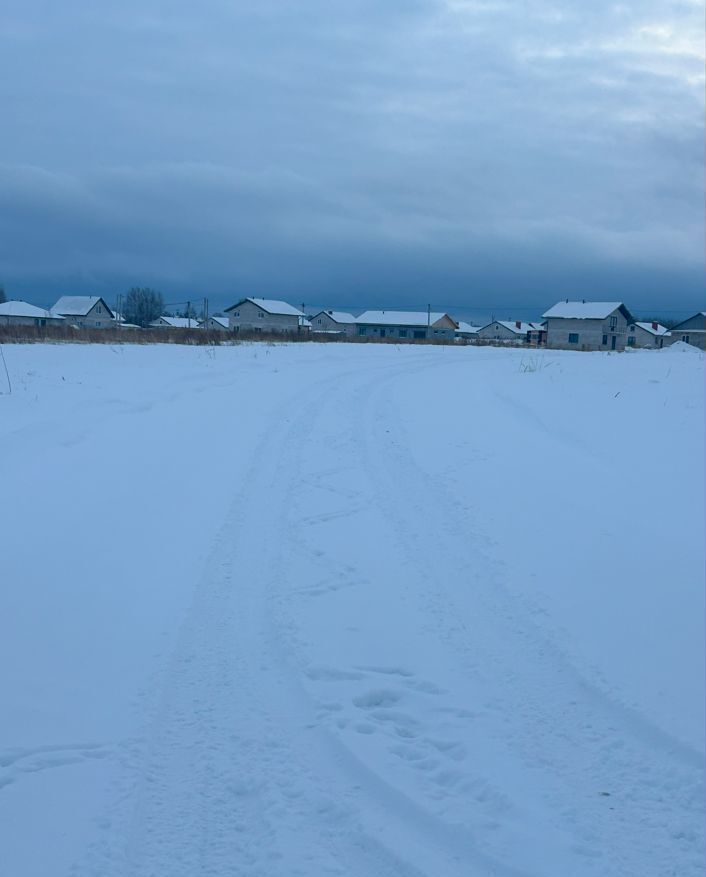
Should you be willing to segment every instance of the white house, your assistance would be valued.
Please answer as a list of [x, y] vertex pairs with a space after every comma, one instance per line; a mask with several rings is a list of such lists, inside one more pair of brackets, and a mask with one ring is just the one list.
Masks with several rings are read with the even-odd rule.
[[479, 329], [476, 336], [481, 339], [487, 340], [521, 342], [529, 343], [533, 341], [540, 343], [543, 339], [544, 328], [539, 324], [521, 321], [509, 321], [497, 320], [489, 323]]
[[547, 325], [547, 348], [572, 349], [588, 351], [605, 350], [624, 350], [627, 343], [628, 325], [635, 325], [635, 321], [626, 306], [621, 302], [595, 302], [566, 300], [556, 304], [543, 315]]
[[18, 325], [43, 327], [48, 326], [57, 326], [65, 324], [65, 317], [53, 314], [49, 311], [19, 300], [12, 300], [0, 304], [0, 325]]
[[454, 340], [458, 323], [447, 314], [441, 312], [367, 311], [356, 318], [357, 334], [365, 337], [382, 339], [387, 338], [414, 340]]
[[705, 350], [706, 348], [706, 312], [702, 311], [674, 326], [671, 331], [671, 341], [681, 341], [692, 346]]
[[477, 338], [481, 327], [472, 325], [463, 321], [458, 321], [458, 327], [455, 333], [455, 337], [458, 339], [468, 339], [472, 340]]
[[668, 329], [657, 321], [647, 322], [638, 321], [628, 326], [627, 346], [631, 347], [648, 348], [662, 348], [665, 343], [669, 343], [671, 335]]
[[334, 333], [345, 335], [355, 335], [357, 332], [356, 318], [350, 313], [331, 310], [325, 310], [319, 312], [310, 319], [311, 327], [313, 332], [317, 333], [321, 332]]
[[115, 324], [112, 311], [108, 306], [103, 298], [99, 296], [62, 296], [51, 309], [52, 315], [65, 317], [70, 324], [83, 328], [93, 328], [100, 329], [115, 328]]
[[189, 328], [193, 329], [199, 327], [199, 322], [195, 317], [188, 318], [168, 316], [163, 315], [156, 320], [149, 324], [151, 328], [161, 328], [184, 329]]
[[283, 301], [258, 298], [244, 298], [225, 310], [232, 331], [241, 332], [295, 333], [309, 330], [310, 324], [303, 313], [291, 305]]
[[209, 331], [223, 331], [228, 332], [230, 329], [228, 318], [224, 316], [209, 316], [208, 320], [199, 322], [199, 328], [205, 328]]

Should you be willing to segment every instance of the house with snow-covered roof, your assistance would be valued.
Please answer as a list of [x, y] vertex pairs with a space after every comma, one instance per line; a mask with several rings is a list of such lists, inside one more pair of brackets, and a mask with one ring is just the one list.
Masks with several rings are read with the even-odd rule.
[[555, 349], [570, 349], [586, 351], [617, 350], [624, 350], [627, 343], [628, 327], [635, 324], [635, 320], [622, 302], [571, 301], [566, 300], [556, 304], [543, 314], [547, 329], [547, 347]]
[[63, 316], [53, 314], [49, 311], [19, 300], [12, 300], [0, 304], [0, 325], [29, 326], [35, 326], [39, 327], [64, 325], [66, 321]]
[[226, 316], [215, 315], [213, 316], [209, 316], [207, 320], [199, 322], [199, 328], [205, 328], [209, 331], [230, 331], [229, 321]]
[[62, 296], [51, 309], [52, 315], [65, 317], [67, 322], [80, 328], [90, 328], [101, 329], [116, 328], [113, 313], [103, 298], [99, 296]]
[[657, 321], [646, 322], [642, 321], [638, 321], [633, 324], [628, 325], [627, 347], [629, 347], [661, 349], [671, 338], [670, 331], [664, 326]]
[[505, 342], [536, 343], [542, 343], [544, 339], [544, 329], [541, 324], [516, 320], [495, 320], [479, 329], [476, 336], [481, 339]]
[[356, 318], [350, 313], [332, 310], [324, 310], [314, 315], [310, 320], [313, 333], [333, 333], [343, 335], [356, 335], [357, 329]]
[[194, 317], [187, 318], [164, 315], [149, 324], [151, 328], [180, 329], [199, 328], [199, 321]]
[[283, 301], [260, 298], [244, 298], [224, 311], [228, 318], [231, 331], [240, 332], [293, 333], [309, 330], [310, 324], [302, 311]]
[[680, 341], [706, 351], [706, 312], [702, 311], [683, 321], [674, 326], [671, 330], [671, 342]]
[[455, 332], [455, 337], [458, 339], [472, 340], [477, 338], [481, 327], [479, 326], [475, 326], [464, 321], [458, 321], [457, 328]]
[[356, 318], [357, 336], [379, 339], [392, 338], [406, 340], [454, 340], [458, 323], [447, 314], [442, 312], [374, 311], [367, 311]]

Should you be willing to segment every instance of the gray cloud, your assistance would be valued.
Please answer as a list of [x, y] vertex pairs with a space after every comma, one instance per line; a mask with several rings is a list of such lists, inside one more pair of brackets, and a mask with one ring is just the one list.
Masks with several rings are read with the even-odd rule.
[[458, 307], [486, 301], [527, 307], [569, 294], [605, 292], [677, 309], [700, 305], [703, 265], [703, 61], [701, 4], [682, 2], [559, 4], [436, 0], [280, 3], [164, 2], [127, 0], [109, 10], [72, 0], [62, 5], [8, 1], [0, 31], [0, 93], [5, 114], [0, 152], [0, 276], [9, 291], [42, 301], [62, 291], [95, 289], [110, 295], [133, 283], [152, 283], [175, 297], [192, 291], [224, 300], [240, 293], [289, 295], [326, 304], [395, 305], [432, 301]]

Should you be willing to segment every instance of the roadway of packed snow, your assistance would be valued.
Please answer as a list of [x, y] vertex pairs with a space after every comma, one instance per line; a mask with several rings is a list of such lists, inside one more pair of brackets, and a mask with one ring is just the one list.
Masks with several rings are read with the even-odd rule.
[[279, 877], [333, 875], [416, 877], [695, 877], [703, 872], [704, 673], [704, 361], [698, 352], [655, 351], [609, 355], [470, 348], [320, 344], [279, 346], [261, 344], [216, 348], [60, 345], [4, 346], [13, 394], [0, 367], [0, 872], [15, 877]]

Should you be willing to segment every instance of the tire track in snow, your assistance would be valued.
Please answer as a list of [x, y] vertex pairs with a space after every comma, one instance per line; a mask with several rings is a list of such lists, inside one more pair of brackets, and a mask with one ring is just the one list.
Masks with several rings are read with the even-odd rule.
[[[456, 819], [450, 821], [439, 817], [417, 797], [411, 796], [368, 762], [336, 732], [328, 731], [327, 745], [333, 757], [361, 788], [361, 810], [384, 811], [387, 835], [393, 825], [404, 839], [403, 847], [415, 849], [414, 861], [422, 864], [425, 874], [465, 874], [469, 873], [503, 875], [507, 877], [524, 877], [530, 873], [523, 868], [506, 862], [480, 848], [473, 833]], [[415, 674], [399, 667], [383, 666], [364, 666], [342, 669], [307, 667], [304, 661], [300, 675], [320, 683], [333, 683], [337, 688], [346, 683], [360, 683], [370, 687], [353, 698], [354, 704], [377, 720], [386, 709], [397, 701], [395, 690], [375, 688], [375, 676], [402, 677], [405, 688], [431, 694], [440, 693], [434, 684], [414, 679]], [[326, 438], [336, 443], [336, 454], [355, 459], [357, 429], [353, 423], [362, 416], [359, 408], [380, 384], [386, 384], [396, 377], [442, 364], [424, 357], [416, 367], [410, 364], [374, 377], [331, 398], [316, 411], [316, 418], [343, 424], [343, 437], [340, 443], [333, 435]], [[307, 503], [299, 503], [292, 539], [303, 553], [315, 557], [325, 571], [324, 577], [335, 582], [327, 587], [318, 581], [313, 588], [296, 590], [315, 597], [338, 590], [340, 577], [359, 578], [359, 570], [349, 566], [340, 571], [340, 558], [317, 549], [316, 539], [306, 532], [312, 516], [301, 514]], [[361, 483], [367, 483], [370, 473], [359, 465], [330, 466], [314, 474], [308, 473], [299, 479], [299, 483], [330, 493], [342, 506], [328, 514], [318, 516], [318, 523], [325, 523], [359, 511], [361, 506], [361, 491], [325, 482], [347, 470], [356, 470]], [[296, 663], [295, 654], [302, 651], [301, 644], [288, 642], [289, 664]], [[431, 745], [437, 752], [444, 748], [450, 751], [454, 744], [447, 747], [445, 741], [434, 741]], [[281, 622], [282, 629], [291, 630], [293, 623], [291, 618]], [[365, 545], [368, 534], [364, 531], [356, 534], [361, 543]], [[382, 721], [393, 720], [393, 715], [387, 711]], [[309, 456], [309, 464], [316, 455], [316, 446]], [[395, 720], [404, 722], [407, 718], [399, 713]], [[330, 708], [340, 709], [340, 705], [333, 703]]]
[[[263, 440], [253, 457], [250, 472], [225, 521], [178, 638], [146, 745], [136, 767], [134, 785], [125, 787], [110, 832], [72, 872], [76, 875], [151, 877], [190, 875], [362, 874], [416, 877], [418, 869], [365, 831], [357, 818], [359, 794], [332, 759], [322, 769], [318, 726], [305, 701], [292, 696], [292, 669], [282, 665], [271, 616], [273, 595], [285, 567], [287, 499], [296, 488], [292, 475], [292, 459], [311, 431], [310, 416], [301, 403], [308, 390], [265, 423]], [[353, 372], [319, 382], [322, 390], [359, 373]]]
[[[425, 353], [390, 371], [378, 364], [316, 383], [264, 425], [264, 438], [252, 459], [251, 473], [228, 514], [182, 630], [146, 748], [137, 763], [135, 789], [124, 789], [122, 832], [90, 852], [85, 864], [73, 870], [76, 877], [335, 874], [401, 877], [481, 875], [633, 875], [636, 859], [619, 844], [621, 830], [630, 838], [664, 830], [639, 809], [651, 797], [635, 787], [629, 813], [594, 837], [581, 826], [588, 804], [579, 791], [544, 779], [552, 775], [586, 782], [586, 770], [552, 749], [589, 751], [601, 779], [612, 765], [621, 768], [629, 779], [653, 754], [640, 748], [636, 762], [603, 749], [604, 707], [587, 703], [573, 676], [558, 671], [554, 655], [542, 658], [542, 645], [503, 591], [483, 592], [484, 581], [475, 580], [477, 611], [485, 626], [479, 638], [464, 605], [458, 606], [454, 589], [467, 570], [469, 556], [459, 554], [459, 538], [469, 533], [484, 552], [496, 584], [502, 584], [502, 572], [472, 515], [417, 469], [418, 485], [409, 477], [411, 460], [390, 444], [400, 435], [388, 407], [396, 379], [432, 365]], [[413, 560], [403, 569], [427, 610], [429, 642], [452, 656], [473, 684], [445, 693], [430, 668], [424, 679], [404, 665], [361, 662], [355, 667], [308, 669], [299, 662], [287, 603], [292, 595], [315, 600], [330, 587], [358, 588], [360, 569], [341, 569], [334, 551], [313, 552], [316, 530], [338, 520], [313, 511], [299, 519], [303, 483], [330, 496], [353, 526], [369, 498], [383, 511], [396, 552]], [[413, 756], [447, 745], [445, 716], [450, 728], [476, 728], [500, 738], [493, 745], [528, 782], [536, 782], [554, 821], [536, 842], [553, 854], [565, 827], [578, 844], [561, 873], [536, 867], [522, 846], [534, 840], [518, 829], [516, 812], [494, 797], [502, 794], [503, 780], [468, 756], [452, 770], [471, 785], [456, 785], [452, 772], [439, 800], [410, 793], [403, 772], [420, 774]], [[321, 441], [321, 419], [340, 413], [344, 455], [354, 453], [355, 488], [340, 485], [341, 466], [309, 473], [305, 464]], [[352, 707], [375, 733], [349, 734], [321, 718], [321, 704], [309, 694], [328, 685], [351, 692]], [[567, 689], [597, 728], [576, 733], [561, 710]], [[288, 574], [288, 562], [297, 554], [322, 572], [321, 582], [303, 585]], [[406, 754], [395, 772], [370, 759], [366, 739]], [[491, 840], [496, 831], [479, 820], [484, 815], [515, 820], [504, 836], [515, 843], [508, 851]], [[424, 558], [423, 545], [432, 533], [444, 548], [439, 568]], [[690, 862], [672, 845], [680, 876], [690, 874]], [[410, 723], [404, 692], [415, 698], [417, 728]], [[619, 861], [589, 857], [601, 845]], [[303, 407], [317, 395], [320, 401], [316, 416]], [[655, 857], [655, 875], [665, 873], [663, 857]], [[693, 849], [690, 823], [682, 842]], [[523, 740], [514, 741], [512, 732], [528, 730]], [[426, 778], [421, 786], [427, 794], [435, 784]], [[427, 772], [443, 779], [441, 767]]]
[[[420, 470], [406, 449], [402, 430], [391, 406], [390, 378], [367, 399], [369, 415], [358, 417], [361, 454], [368, 460], [372, 484], [407, 553], [421, 573], [418, 581], [430, 583], [428, 609], [440, 632], [448, 637], [486, 699], [485, 708], [495, 719], [487, 729], [505, 738], [508, 756], [521, 755], [527, 771], [540, 768], [538, 779], [547, 786], [543, 791], [553, 815], [554, 827], [573, 834], [574, 873], [632, 875], [640, 871], [647, 836], [650, 840], [653, 874], [668, 874], [679, 860], [678, 874], [697, 874], [703, 863], [700, 841], [702, 756], [677, 742], [588, 683], [555, 644], [550, 642], [502, 586], [503, 568], [470, 512], [449, 495], [443, 485]], [[464, 531], [472, 547], [472, 557], [481, 561], [483, 575], [469, 572], [470, 555], [459, 550]], [[458, 596], [463, 587], [471, 587], [469, 606]], [[433, 561], [421, 546], [435, 544]]]

